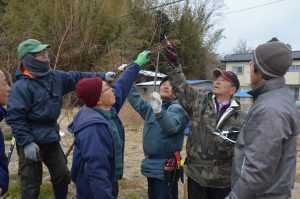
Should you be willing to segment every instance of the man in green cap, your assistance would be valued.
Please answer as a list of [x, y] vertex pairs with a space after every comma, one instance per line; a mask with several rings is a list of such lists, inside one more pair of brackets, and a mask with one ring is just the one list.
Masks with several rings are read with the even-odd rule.
[[20, 44], [18, 48], [18, 52], [21, 63], [16, 73], [16, 81], [12, 87], [9, 98], [8, 109], [9, 114], [6, 121], [11, 127], [13, 135], [16, 139], [19, 158], [19, 171], [21, 186], [22, 199], [36, 199], [39, 195], [39, 191], [42, 180], [42, 162], [46, 165], [49, 170], [54, 193], [56, 199], [63, 199], [67, 198], [68, 186], [70, 182], [70, 174], [67, 165], [66, 158], [60, 145], [59, 124], [56, 122], [60, 114], [63, 102], [63, 96], [71, 91], [75, 90], [75, 85], [81, 78], [100, 77], [104, 80], [111, 81], [115, 73], [111, 72], [104, 73], [94, 72], [67, 72], [50, 69], [50, 61], [47, 50], [50, 46], [47, 44], [43, 44], [37, 40], [33, 39], [28, 39]]

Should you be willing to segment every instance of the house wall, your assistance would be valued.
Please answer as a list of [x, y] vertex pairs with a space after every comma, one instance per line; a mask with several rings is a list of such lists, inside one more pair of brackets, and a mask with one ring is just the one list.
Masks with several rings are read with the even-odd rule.
[[[243, 72], [241, 73], [237, 73], [238, 78], [240, 82], [240, 91], [245, 91], [250, 90], [250, 62], [244, 61], [246, 62], [227, 62], [226, 65], [226, 70], [230, 70], [235, 72], [234, 69], [235, 68], [241, 66], [243, 67]], [[295, 101], [299, 101], [300, 100], [300, 96], [299, 92], [300, 88], [300, 72], [287, 72], [285, 75], [285, 76], [287, 87], [288, 85], [290, 89]], [[293, 63], [293, 65], [299, 65], [300, 67], [300, 60], [294, 60]]]

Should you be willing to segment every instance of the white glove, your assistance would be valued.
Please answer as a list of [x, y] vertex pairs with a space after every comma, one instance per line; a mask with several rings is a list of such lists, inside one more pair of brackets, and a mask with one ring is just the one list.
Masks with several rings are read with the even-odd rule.
[[33, 161], [38, 161], [38, 157], [37, 157], [38, 155], [36, 154], [39, 154], [39, 148], [37, 144], [33, 142], [31, 142], [31, 143], [25, 146], [24, 149], [25, 157], [28, 159], [35, 160]]
[[151, 95], [151, 106], [154, 112], [155, 114], [156, 112], [156, 114], [161, 112], [162, 106], [162, 101], [159, 93], [155, 92], [154, 91]]
[[118, 69], [120, 71], [124, 71], [125, 69], [128, 65], [127, 64], [123, 64], [119, 66]]
[[105, 81], [110, 81], [114, 80], [115, 74], [115, 72], [106, 72], [105, 75]]

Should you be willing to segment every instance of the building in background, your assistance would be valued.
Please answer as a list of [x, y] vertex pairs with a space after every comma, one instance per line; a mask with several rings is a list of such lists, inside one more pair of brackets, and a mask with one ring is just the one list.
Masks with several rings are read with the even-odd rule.
[[[148, 82], [153, 81], [154, 81], [155, 77], [155, 72], [150, 71], [146, 70], [140, 70], [139, 74], [137, 78], [136, 83]], [[156, 76], [157, 80], [160, 80], [164, 78], [167, 75], [159, 72], [157, 72]]]
[[[221, 62], [225, 63], [226, 65], [226, 70], [230, 70], [236, 73], [239, 79], [240, 83], [240, 87], [239, 92], [241, 93], [246, 92], [250, 90], [250, 63], [249, 63], [252, 59], [252, 53], [247, 53], [245, 54], [233, 54], [226, 56], [225, 57]], [[289, 69], [285, 76], [287, 86], [288, 86], [290, 90], [295, 102], [300, 100], [299, 92], [300, 84], [300, 51], [293, 51], [293, 64]]]

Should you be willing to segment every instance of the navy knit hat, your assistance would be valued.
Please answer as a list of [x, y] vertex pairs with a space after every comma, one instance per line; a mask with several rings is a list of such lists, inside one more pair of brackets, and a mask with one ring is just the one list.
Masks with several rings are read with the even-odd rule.
[[79, 81], [76, 85], [76, 87], [77, 97], [82, 100], [84, 104], [88, 107], [95, 107], [100, 97], [102, 89], [102, 86], [103, 82], [101, 78], [97, 77], [92, 77], [94, 78], [84, 78]]

